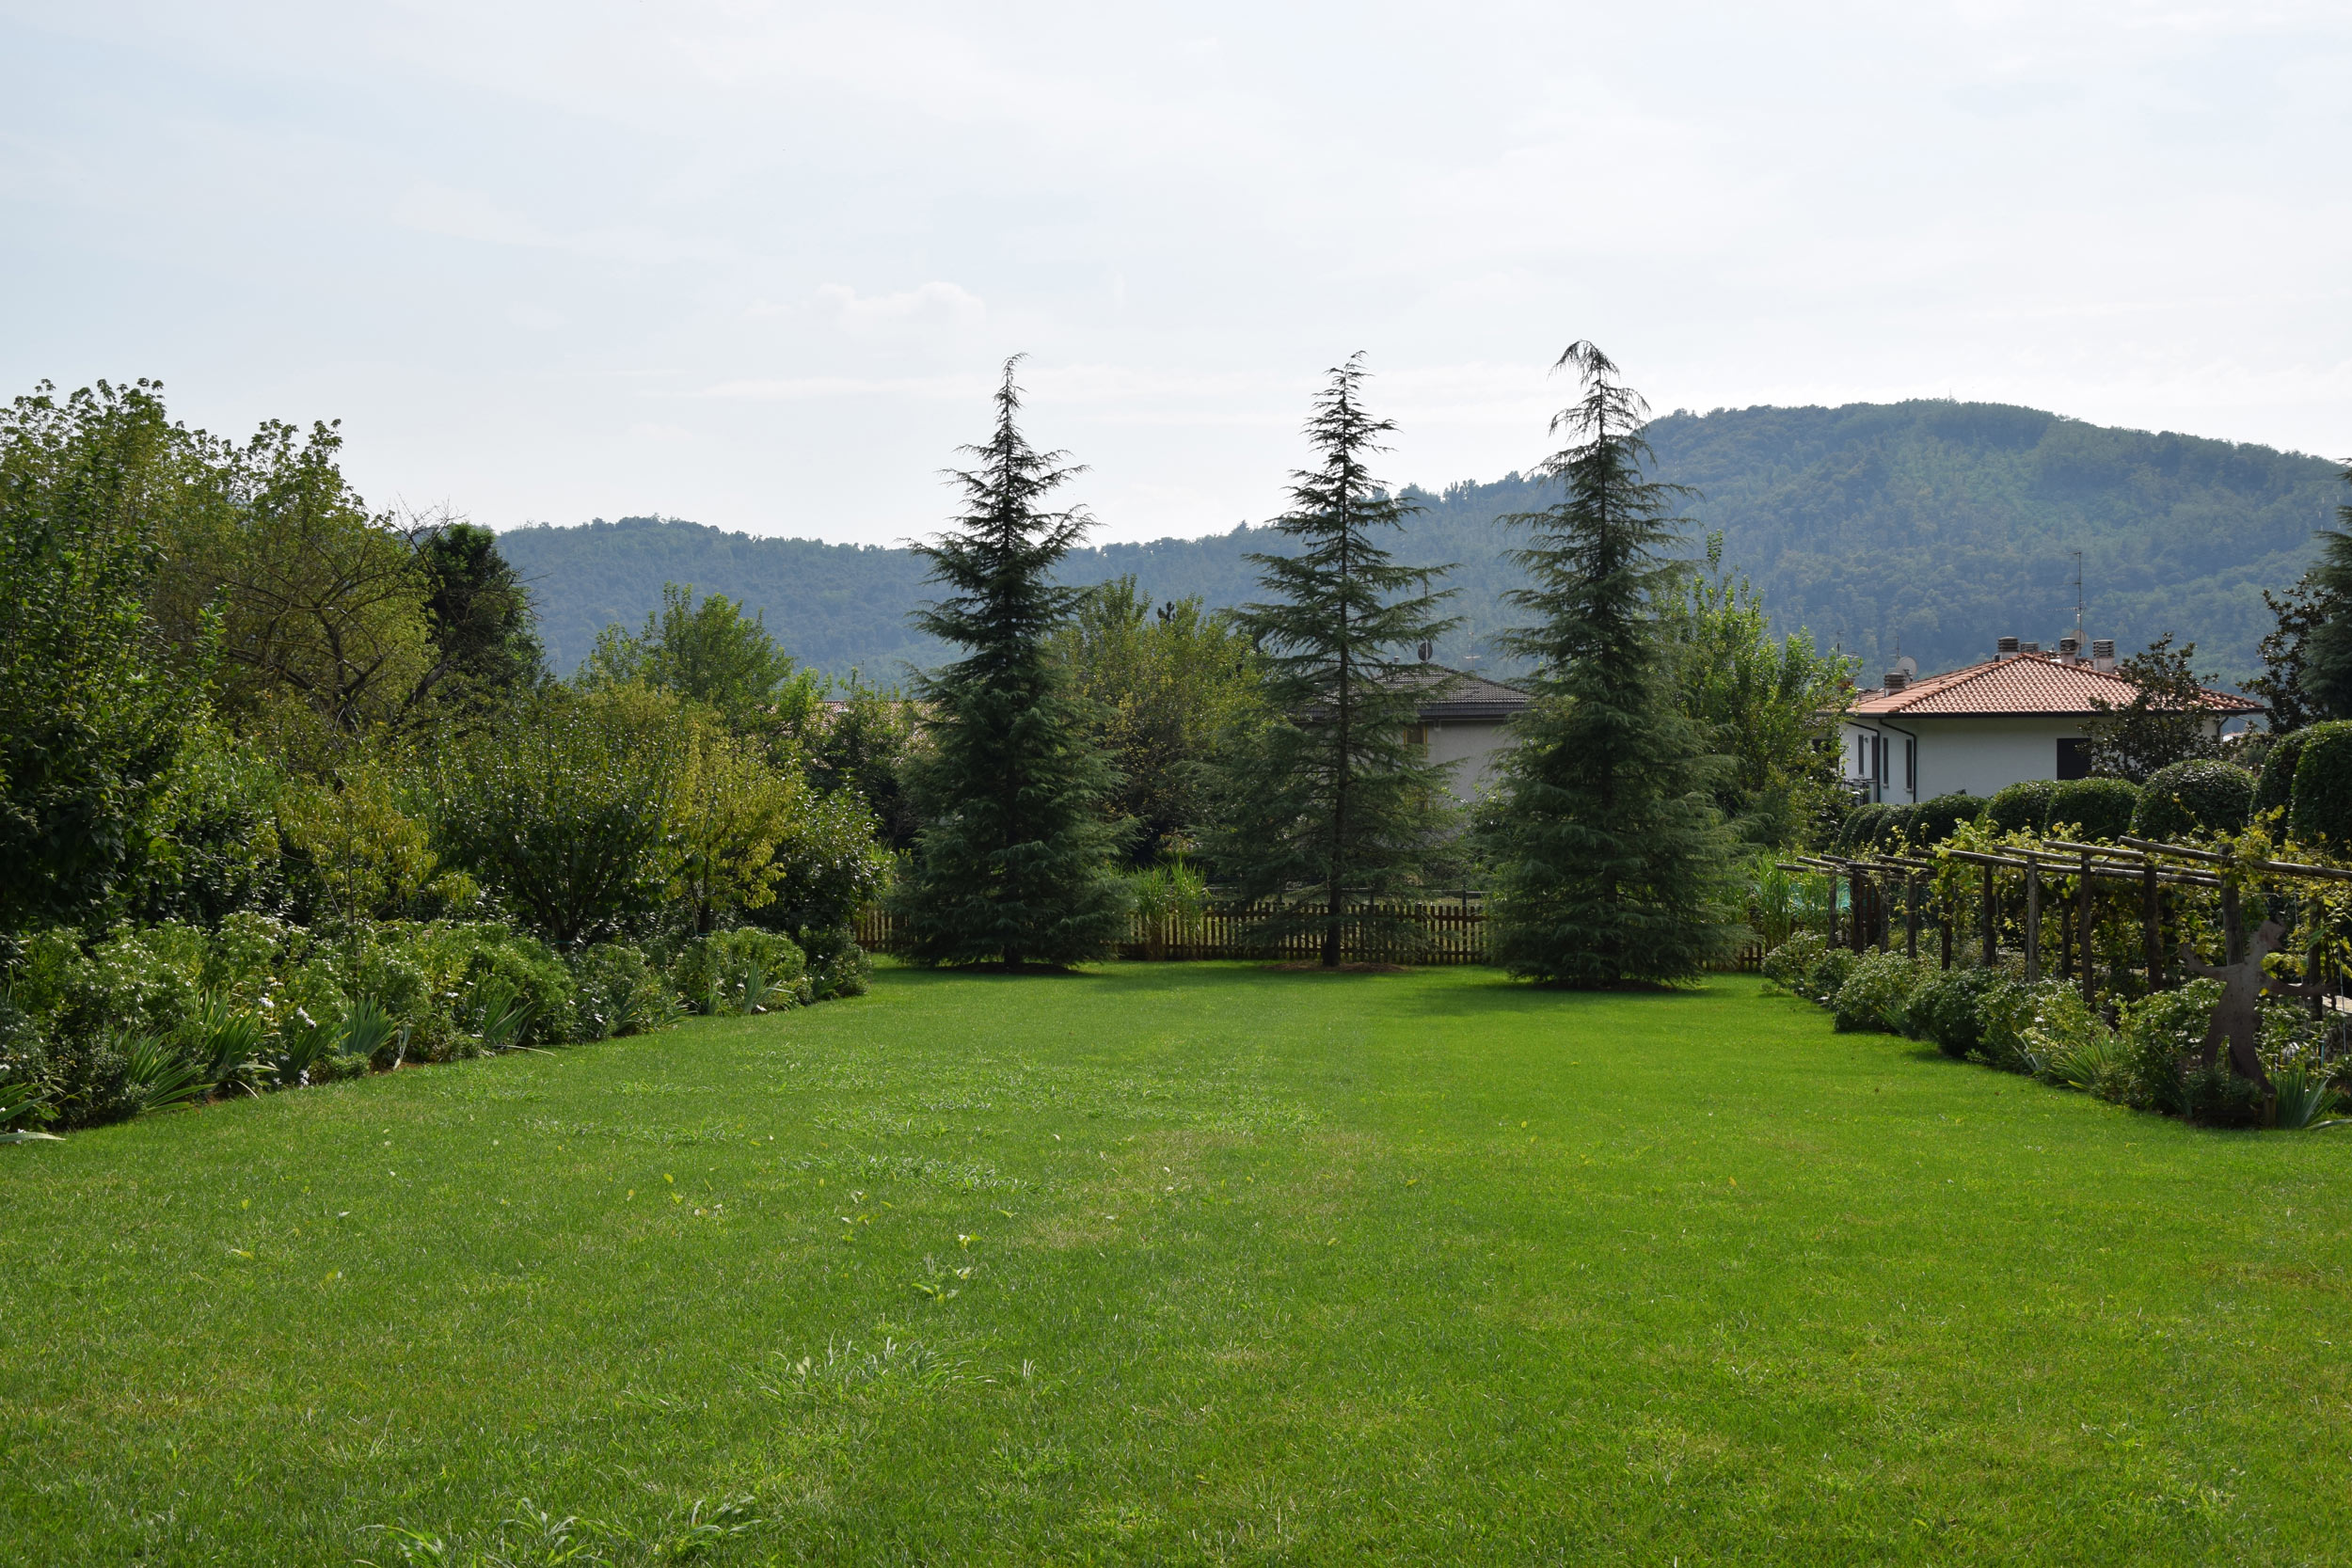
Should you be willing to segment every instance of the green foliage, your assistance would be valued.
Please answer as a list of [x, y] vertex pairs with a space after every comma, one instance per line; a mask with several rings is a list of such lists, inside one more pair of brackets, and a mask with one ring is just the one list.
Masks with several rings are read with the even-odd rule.
[[872, 816], [874, 836], [891, 852], [905, 852], [913, 847], [921, 822], [905, 787], [906, 769], [916, 742], [918, 709], [894, 689], [862, 685], [853, 671], [838, 707], [817, 709], [798, 743], [812, 787], [829, 797], [847, 792], [862, 802]]
[[[2308, 631], [2301, 641], [2298, 695], [2317, 718], [2352, 720], [2352, 502], [2338, 507], [2338, 527], [2320, 533], [2321, 552], [2303, 578], [2315, 602]], [[2341, 477], [2352, 483], [2352, 467], [2346, 467]]]
[[2049, 780], [2024, 780], [2003, 787], [1987, 800], [1982, 818], [1999, 832], [2010, 833], [2040, 833], [2047, 829], [2058, 784]]
[[1986, 1044], [1984, 1022], [1994, 999], [2015, 990], [2014, 984], [1997, 969], [1962, 966], [1930, 974], [1911, 996], [1905, 1031], [1933, 1043], [1942, 1053], [1959, 1060], [1983, 1053]]
[[1847, 813], [1837, 837], [1836, 847], [1849, 853], [1876, 847], [1882, 841], [1895, 815], [1896, 807], [1886, 802], [1865, 802], [1855, 806]]
[[1923, 847], [1940, 844], [1948, 839], [1961, 824], [1977, 820], [1983, 814], [1987, 801], [1963, 792], [1954, 792], [1932, 798], [1917, 806], [1908, 830], [1915, 844]]
[[1853, 965], [1834, 994], [1833, 1010], [1836, 1028], [1842, 1031], [1871, 1030], [1901, 1033], [1906, 1025], [1911, 999], [1933, 970], [1923, 960], [1915, 960], [1898, 952], [1865, 953]]
[[2120, 660], [2115, 673], [2136, 683], [2138, 689], [2128, 704], [2117, 705], [2097, 696], [2092, 701], [2100, 715], [2089, 722], [2090, 767], [2095, 774], [2143, 783], [2158, 770], [2184, 761], [2219, 758], [2224, 752], [2209, 709], [2211, 695], [2193, 671], [2194, 641], [2173, 651], [2169, 631], [2140, 654]]
[[1146, 860], [1194, 837], [1208, 810], [1208, 759], [1235, 733], [1262, 716], [1260, 677], [1250, 641], [1228, 612], [1205, 613], [1197, 597], [1152, 607], [1129, 576], [1096, 587], [1084, 595], [1055, 639], [1055, 655], [1070, 672], [1074, 691], [1096, 705], [1096, 740], [1112, 758], [1121, 779], [1108, 800], [1111, 814], [1137, 824], [1129, 850]]
[[2302, 750], [2309, 737], [2309, 729], [2299, 728], [2290, 732], [2275, 735], [2265, 751], [2253, 799], [2253, 810], [2256, 815], [2276, 811], [2283, 816], [2291, 810], [2296, 768]]
[[1704, 567], [1692, 566], [1662, 598], [1663, 635], [1674, 650], [1680, 704], [1714, 751], [1729, 759], [1713, 791], [1717, 806], [1748, 842], [1775, 847], [1796, 845], [1826, 806], [1842, 799], [1833, 717], [1842, 708], [1855, 665], [1851, 658], [1820, 650], [1810, 633], [1800, 630], [1775, 640], [1762, 601], [1746, 576], [1724, 566], [1724, 536], [1719, 530], [1708, 536]]
[[2315, 725], [2297, 733], [2303, 737], [2294, 764], [2291, 821], [2292, 834], [2298, 840], [2335, 850], [2352, 847], [2352, 721], [2337, 721]]
[[884, 892], [892, 862], [877, 841], [875, 816], [853, 792], [845, 790], [809, 800], [795, 816], [775, 854], [780, 873], [769, 901], [743, 913], [746, 921], [790, 937], [806, 954], [812, 1000], [864, 993], [871, 962], [854, 942], [853, 924], [858, 911]]
[[564, 948], [618, 931], [658, 906], [675, 866], [669, 830], [683, 721], [675, 710], [627, 690], [583, 697], [558, 689], [533, 698], [495, 725], [461, 736], [444, 748], [434, 778], [430, 815], [435, 845], [442, 855], [466, 870], [537, 934]]
[[723, 594], [707, 594], [697, 603], [692, 588], [664, 584], [660, 610], [649, 613], [641, 631], [632, 637], [616, 626], [605, 627], [580, 672], [580, 681], [591, 690], [647, 685], [715, 709], [735, 728], [745, 729], [771, 721], [778, 709], [788, 718], [814, 710], [819, 695], [815, 676], [801, 671], [766, 630], [763, 612], [745, 617], [739, 605]]
[[640, 948], [621, 942], [601, 942], [585, 947], [571, 958], [577, 1026], [582, 1038], [600, 1039], [650, 1032], [671, 1022], [677, 1009], [675, 991]]
[[2250, 816], [2254, 780], [2249, 772], [2228, 762], [2193, 760], [2171, 765], [2150, 775], [2133, 820], [2132, 835], [2145, 839], [2168, 841], [2207, 838], [2244, 830]]
[[1443, 774], [1409, 738], [1427, 683], [1414, 646], [1445, 631], [1438, 570], [1397, 565], [1389, 546], [1417, 508], [1387, 491], [1367, 467], [1394, 421], [1374, 420], [1362, 404], [1364, 371], [1360, 353], [1331, 372], [1304, 428], [1317, 465], [1293, 473], [1290, 510], [1273, 524], [1293, 551], [1250, 555], [1268, 598], [1244, 606], [1236, 625], [1262, 650], [1265, 706], [1238, 730], [1225, 751], [1216, 824], [1203, 847], [1219, 877], [1243, 899], [1288, 898], [1282, 912], [1263, 927], [1269, 940], [1309, 933], [1320, 941], [1323, 964], [1335, 966], [1347, 931], [1370, 921], [1358, 905], [1418, 887], [1452, 821]]
[[2130, 834], [2142, 792], [2138, 786], [2122, 778], [2095, 777], [2059, 782], [2049, 799], [2048, 820], [2051, 832], [2058, 832], [2061, 825], [2071, 825], [2073, 832], [2067, 835], [2081, 841], [2110, 842]]
[[1538, 700], [1515, 724], [1518, 741], [1502, 765], [1505, 809], [1494, 849], [1499, 897], [1488, 927], [1495, 958], [1518, 976], [1587, 988], [1690, 979], [1729, 946], [1736, 926], [1730, 835], [1708, 793], [1717, 781], [1700, 736], [1674, 698], [1674, 667], [1654, 606], [1677, 577], [1663, 551], [1678, 537], [1677, 491], [1644, 478], [1645, 406], [1596, 346], [1581, 341], [1562, 356], [1581, 373], [1583, 397], [1554, 422], [1571, 434], [1571, 444], [1547, 460], [1543, 472], [1565, 484], [1567, 498], [1555, 507], [1512, 519], [1534, 536], [1518, 556], [1533, 583], [1511, 601], [1538, 618], [1536, 626], [1511, 635], [1507, 645], [1538, 663]]
[[133, 388], [84, 389], [59, 404], [47, 386], [0, 410], [0, 933], [53, 921], [96, 919], [115, 902], [119, 880], [137, 866], [146, 844], [148, 818], [166, 791], [190, 714], [200, 706], [191, 684], [163, 668], [143, 603], [159, 559], [159, 529], [187, 503], [182, 432], [168, 424], [155, 389], [143, 381]]
[[145, 841], [135, 871], [118, 890], [130, 916], [144, 922], [189, 921], [214, 926], [237, 910], [281, 913], [294, 897], [282, 855], [279, 811], [288, 790], [287, 776], [268, 753], [238, 740], [226, 727], [207, 716], [192, 721], [145, 826]]
[[1824, 1005], [1832, 1003], [1862, 958], [1850, 948], [1825, 946], [1804, 978], [1800, 990], [1812, 1000]]
[[1814, 970], [1828, 948], [1827, 939], [1819, 932], [1798, 931], [1768, 949], [1760, 961], [1759, 972], [1771, 982], [1795, 994], [1809, 996], [1808, 989]]
[[690, 943], [671, 970], [672, 986], [696, 1011], [709, 1015], [743, 1015], [789, 1007], [808, 1000], [805, 954], [788, 938], [751, 927], [718, 932]]
[[916, 955], [929, 963], [1073, 963], [1104, 956], [1120, 934], [1126, 909], [1111, 863], [1120, 834], [1101, 814], [1117, 775], [1088, 734], [1091, 712], [1050, 657], [1049, 639], [1074, 606], [1074, 594], [1054, 585], [1049, 575], [1088, 526], [1083, 514], [1041, 512], [1042, 499], [1072, 475], [1059, 453], [1034, 451], [1016, 426], [1019, 398], [1009, 361], [996, 402], [996, 428], [987, 444], [965, 449], [980, 467], [956, 475], [968, 507], [954, 530], [921, 548], [948, 596], [918, 614], [921, 628], [964, 650], [964, 657], [923, 680], [928, 742], [908, 780], [924, 822], [903, 902]]
[[512, 564], [505, 559], [491, 529], [446, 516], [421, 525], [410, 536], [426, 592], [424, 611], [435, 657], [420, 686], [420, 695], [436, 690], [453, 700], [486, 705], [501, 704], [531, 689], [544, 678], [545, 654], [537, 632], [529, 592]]

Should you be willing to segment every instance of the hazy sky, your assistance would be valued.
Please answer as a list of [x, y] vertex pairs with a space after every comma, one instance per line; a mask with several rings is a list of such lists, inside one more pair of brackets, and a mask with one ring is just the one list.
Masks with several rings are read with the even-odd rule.
[[1544, 373], [1569, 340], [1597, 340], [1661, 408], [1944, 396], [2025, 402], [2090, 420], [2352, 453], [2352, 4], [1419, 5], [946, 6], [608, 3], [0, 4], [0, 362], [7, 388], [156, 375], [179, 416], [218, 431], [340, 416], [352, 476], [373, 502], [446, 503], [495, 526], [656, 512], [758, 531], [889, 543], [938, 526], [953, 446], [983, 435], [994, 366], [1025, 350], [1033, 436], [1093, 466], [1077, 488], [1111, 539], [1209, 531], [1276, 511], [1307, 396], [1324, 367], [1367, 349], [1378, 406], [1402, 421], [1389, 477], [1437, 485], [1529, 465], [1566, 388]]

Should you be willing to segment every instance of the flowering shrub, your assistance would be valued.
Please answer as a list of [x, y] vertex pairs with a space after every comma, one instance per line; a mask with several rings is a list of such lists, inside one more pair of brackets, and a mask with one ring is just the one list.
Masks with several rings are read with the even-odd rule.
[[1930, 972], [1925, 964], [1895, 952], [1864, 954], [1836, 990], [1832, 1005], [1837, 1029], [1900, 1032], [1905, 1028], [1910, 1000]]

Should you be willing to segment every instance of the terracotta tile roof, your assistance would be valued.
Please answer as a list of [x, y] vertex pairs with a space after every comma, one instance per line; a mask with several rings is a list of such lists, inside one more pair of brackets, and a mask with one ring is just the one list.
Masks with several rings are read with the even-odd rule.
[[[1947, 673], [1913, 680], [1900, 691], [1874, 689], [1859, 691], [1847, 712], [1855, 717], [1889, 716], [2092, 716], [2098, 712], [2094, 698], [2119, 707], [2130, 702], [2139, 690], [2133, 681], [2085, 663], [2061, 663], [2049, 655], [2026, 654], [2000, 657]], [[2241, 697], [2207, 689], [2207, 706], [2224, 717], [2262, 712], [2261, 705]]]

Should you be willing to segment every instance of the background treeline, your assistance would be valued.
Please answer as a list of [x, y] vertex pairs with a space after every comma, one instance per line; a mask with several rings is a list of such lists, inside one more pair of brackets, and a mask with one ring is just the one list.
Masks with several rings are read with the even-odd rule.
[[[1658, 480], [1698, 487], [1692, 515], [1751, 576], [1784, 631], [1807, 626], [1822, 642], [1856, 654], [1872, 675], [1900, 648], [1931, 670], [1987, 656], [2004, 632], [2048, 641], [2073, 621], [2074, 550], [2080, 549], [2094, 629], [2130, 648], [2169, 632], [2198, 641], [2201, 668], [2233, 683], [2254, 673], [2257, 641], [2270, 626], [2262, 590], [2294, 581], [2312, 557], [2311, 535], [2330, 521], [2334, 465], [2256, 446], [2102, 427], [2009, 404], [1925, 402], [1675, 413], [1647, 425]], [[501, 544], [537, 595], [551, 661], [562, 672], [582, 659], [604, 624], [638, 621], [672, 581], [726, 593], [767, 613], [791, 654], [816, 668], [896, 679], [900, 664], [936, 664], [946, 650], [908, 630], [905, 616], [923, 597], [921, 562], [905, 550], [753, 537], [675, 521], [640, 518], [572, 528], [532, 527], [503, 534]], [[1496, 517], [1552, 504], [1558, 485], [1518, 474], [1496, 483], [1403, 492], [1424, 507], [1396, 550], [1405, 565], [1452, 564], [1454, 628], [1438, 641], [1438, 661], [1496, 671], [1515, 668], [1493, 641], [1513, 620], [1502, 595], [1523, 584]], [[1062, 581], [1084, 585], [1131, 575], [1153, 601], [1197, 597], [1211, 610], [1247, 602], [1257, 578], [1246, 555], [1283, 547], [1274, 531], [1245, 527], [1215, 537], [1074, 548], [1057, 569]]]
[[904, 714], [868, 692], [836, 714], [756, 621], [723, 598], [673, 594], [635, 630], [610, 629], [576, 683], [550, 679], [519, 580], [489, 532], [456, 520], [373, 512], [342, 480], [335, 428], [269, 424], [243, 444], [172, 424], [155, 387], [101, 387], [58, 399], [46, 388], [0, 411], [0, 1133], [87, 1123], [205, 1096], [281, 1087], [415, 1061], [644, 1031], [687, 1008], [716, 1013], [790, 1006], [862, 989], [866, 966], [850, 925], [886, 872], [882, 822], [862, 790], [871, 752], [904, 749]]

